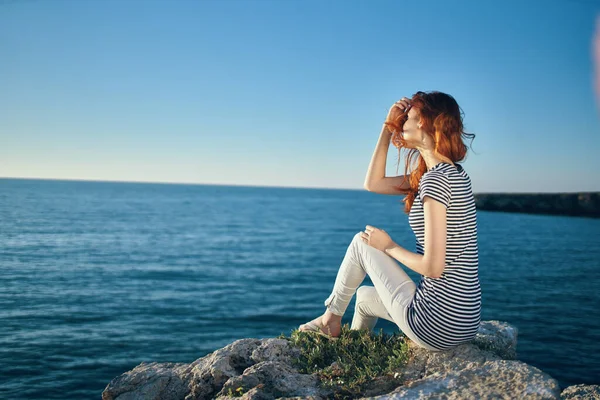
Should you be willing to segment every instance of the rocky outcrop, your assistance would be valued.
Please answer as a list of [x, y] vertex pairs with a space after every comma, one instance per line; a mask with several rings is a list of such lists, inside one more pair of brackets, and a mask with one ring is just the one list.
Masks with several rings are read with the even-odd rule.
[[561, 399], [566, 400], [585, 400], [600, 399], [600, 385], [581, 385], [574, 385], [564, 389], [561, 394]]
[[[596, 398], [600, 390], [598, 386], [578, 385], [567, 388], [561, 393], [557, 381], [539, 369], [516, 359], [517, 329], [507, 323], [496, 321], [482, 321], [477, 338], [471, 342], [446, 351], [432, 352], [422, 348], [407, 339], [410, 357], [408, 363], [392, 377], [386, 376], [375, 379], [369, 384], [360, 398], [387, 399], [405, 398], [416, 399], [470, 399], [503, 398], [552, 399]], [[238, 340], [191, 363], [142, 363], [133, 369], [112, 380], [102, 393], [102, 400], [128, 400], [147, 399], [151, 400], [200, 399], [261, 399], [292, 398], [323, 399], [336, 397], [335, 391], [321, 386], [316, 375], [303, 374], [293, 367], [291, 361], [299, 356], [300, 350], [283, 338], [249, 339]]]
[[600, 192], [584, 192], [580, 193], [541, 193], [521, 194], [499, 193], [474, 194], [477, 209], [492, 211], [497, 211], [516, 212], [540, 214], [565, 215], [575, 216], [600, 217]]

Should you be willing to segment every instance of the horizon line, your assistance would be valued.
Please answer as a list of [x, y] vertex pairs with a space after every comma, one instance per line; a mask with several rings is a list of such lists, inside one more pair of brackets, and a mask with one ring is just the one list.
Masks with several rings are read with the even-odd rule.
[[[137, 184], [181, 185], [184, 186], [214, 186], [235, 187], [258, 188], [285, 189], [341, 190], [350, 191], [369, 191], [359, 188], [346, 188], [324, 187], [288, 186], [266, 185], [250, 185], [240, 184], [184, 182], [141, 181], [90, 179], [66, 178], [47, 178], [25, 177], [0, 177], [0, 180], [27, 180], [81, 182], [110, 183]], [[600, 191], [573, 191], [571, 192], [481, 192], [473, 193], [474, 195], [507, 194], [513, 195], [520, 194], [530, 195], [537, 194], [547, 195], [552, 194], [556, 195], [561, 194], [600, 194]], [[400, 197], [402, 194], [398, 194]]]

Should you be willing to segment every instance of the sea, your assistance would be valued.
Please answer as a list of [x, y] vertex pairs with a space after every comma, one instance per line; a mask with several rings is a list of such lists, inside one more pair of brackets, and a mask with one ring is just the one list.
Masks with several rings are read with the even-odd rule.
[[[400, 196], [381, 195], [361, 190], [23, 179], [0, 179], [0, 399], [99, 399], [108, 382], [143, 362], [171, 362], [190, 363], [238, 339], [277, 337], [324, 313], [324, 301], [331, 291], [341, 261], [354, 235], [370, 225], [386, 230], [397, 244], [415, 252], [415, 240]], [[600, 219], [478, 211], [479, 273], [482, 291], [482, 320], [503, 320], [518, 328], [517, 358], [555, 377], [562, 388], [576, 384], [600, 384]], [[392, 334], [400, 328], [381, 318], [374, 330]], [[341, 322], [350, 323], [355, 305], [353, 299]], [[399, 264], [417, 284], [421, 275]], [[367, 276], [363, 284], [372, 284]]]

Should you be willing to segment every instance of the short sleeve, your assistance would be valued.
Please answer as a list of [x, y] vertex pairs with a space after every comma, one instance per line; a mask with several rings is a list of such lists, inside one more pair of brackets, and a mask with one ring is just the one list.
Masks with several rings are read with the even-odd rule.
[[424, 174], [419, 184], [419, 196], [422, 204], [424, 196], [428, 196], [442, 203], [447, 209], [449, 206], [452, 192], [448, 177], [443, 173], [439, 171], [430, 171]]

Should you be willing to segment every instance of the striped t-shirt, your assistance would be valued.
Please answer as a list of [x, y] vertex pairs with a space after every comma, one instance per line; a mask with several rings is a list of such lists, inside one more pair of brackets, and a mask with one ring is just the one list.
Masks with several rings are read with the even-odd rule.
[[445, 268], [440, 278], [422, 276], [414, 296], [406, 311], [406, 315], [409, 326], [422, 341], [439, 350], [444, 350], [472, 340], [476, 335], [481, 319], [481, 291], [478, 273], [478, 251], [476, 209], [472, 191], [470, 178], [461, 165], [441, 162], [427, 171], [421, 178], [416, 196], [409, 214], [409, 223], [416, 236], [416, 248], [418, 254], [424, 254], [424, 217], [422, 201], [425, 195], [445, 205], [447, 210], [447, 235]]

